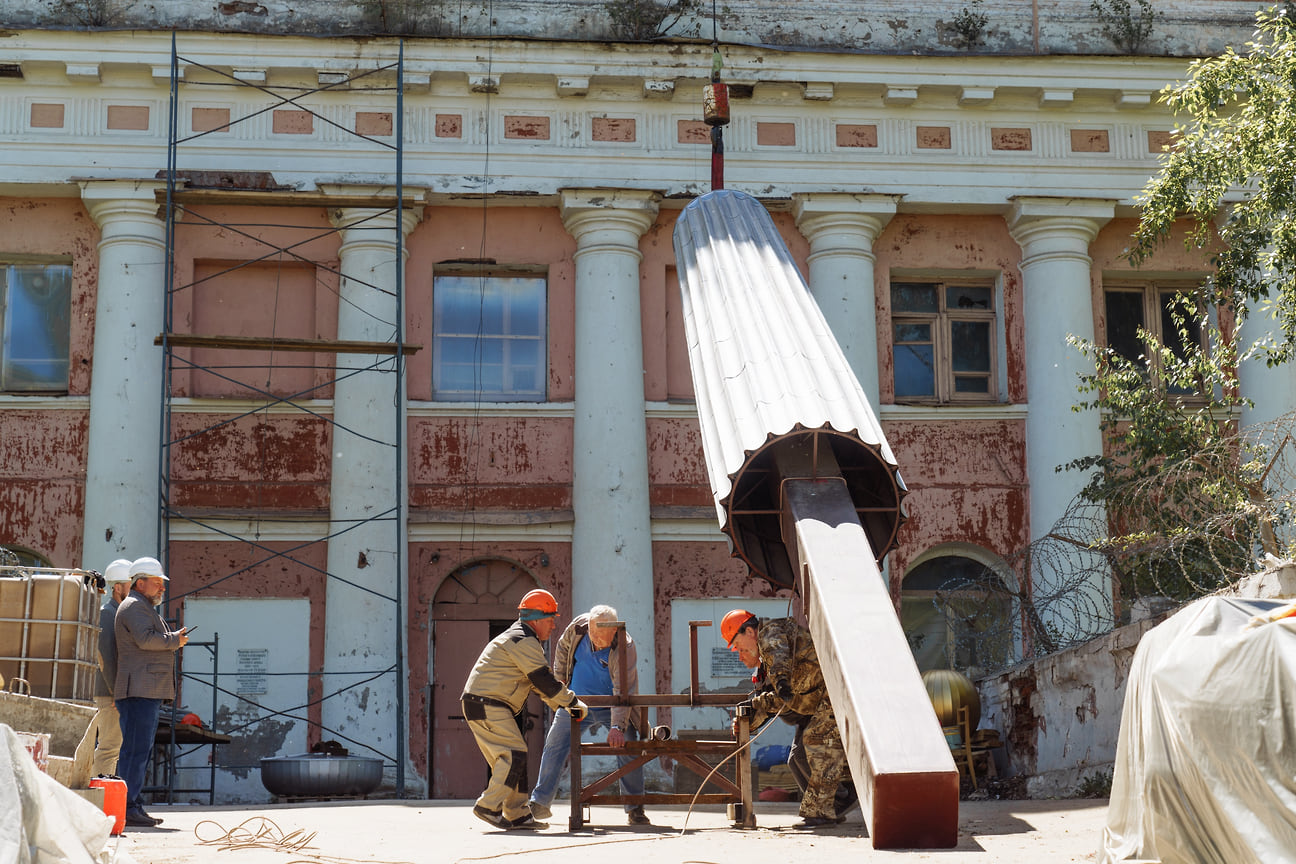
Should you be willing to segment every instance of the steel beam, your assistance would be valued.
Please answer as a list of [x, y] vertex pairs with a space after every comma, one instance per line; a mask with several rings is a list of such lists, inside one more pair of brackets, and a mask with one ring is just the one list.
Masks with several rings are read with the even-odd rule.
[[852, 499], [829, 447], [786, 447], [774, 457], [780, 492], [783, 540], [799, 577], [797, 586], [874, 847], [879, 848], [948, 848], [957, 845], [959, 776]]

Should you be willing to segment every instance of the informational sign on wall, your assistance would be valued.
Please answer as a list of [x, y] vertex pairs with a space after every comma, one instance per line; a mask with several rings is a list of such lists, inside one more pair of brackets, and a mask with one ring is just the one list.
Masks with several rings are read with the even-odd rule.
[[749, 679], [753, 671], [742, 663], [738, 653], [731, 650], [726, 646], [711, 648], [711, 676], [715, 678], [732, 678]]
[[185, 678], [182, 696], [185, 711], [195, 711], [213, 732], [232, 735], [235, 741], [212, 748], [195, 747], [177, 757], [176, 790], [205, 790], [209, 784], [211, 760], [216, 764], [215, 803], [263, 803], [271, 799], [256, 769], [260, 758], [304, 753], [308, 750], [306, 708], [311, 699], [307, 691], [310, 665], [310, 601], [305, 598], [208, 597], [190, 596], [184, 600], [184, 622], [195, 627], [208, 641], [190, 644], [181, 656]]
[[[689, 621], [712, 621], [712, 626], [697, 628], [699, 686], [702, 693], [730, 693], [742, 698], [752, 691], [752, 670], [742, 664], [738, 653], [730, 650], [720, 634], [720, 621], [731, 608], [743, 608], [760, 617], [775, 618], [788, 616], [788, 601], [783, 598], [740, 598], [675, 598], [671, 604], [671, 623], [672, 651], [671, 688], [674, 693], [686, 693], [690, 685]], [[733, 712], [722, 707], [676, 708], [671, 711], [673, 729], [684, 731], [707, 731], [720, 735], [729, 734]], [[793, 728], [785, 722], [771, 723], [761, 735], [760, 746], [791, 743]]]
[[237, 652], [237, 681], [236, 692], [241, 695], [262, 695], [267, 693], [267, 675], [269, 660], [269, 648], [251, 649], [239, 648]]

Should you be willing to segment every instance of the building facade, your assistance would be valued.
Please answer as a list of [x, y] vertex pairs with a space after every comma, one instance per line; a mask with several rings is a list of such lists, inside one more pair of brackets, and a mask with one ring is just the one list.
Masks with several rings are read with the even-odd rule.
[[[465, 667], [530, 587], [553, 590], [566, 617], [604, 601], [616, 606], [638, 641], [643, 688], [677, 692], [687, 681], [687, 624], [743, 602], [775, 615], [787, 599], [761, 596], [720, 535], [702, 458], [670, 236], [679, 208], [710, 188], [712, 149], [701, 106], [714, 52], [707, 39], [613, 43], [572, 23], [602, 4], [503, 4], [499, 20], [403, 39], [329, 31], [319, 39], [260, 24], [252, 32], [46, 29], [15, 5], [0, 60], [0, 258], [5, 356], [0, 391], [0, 542], [60, 566], [102, 567], [115, 557], [160, 554], [172, 576], [169, 613], [220, 638], [205, 654], [187, 648], [185, 702], [238, 732], [222, 759], [220, 795], [256, 799], [256, 760], [331, 738], [389, 763], [389, 779], [436, 796], [476, 795], [476, 753], [456, 716]], [[983, 51], [962, 50], [911, 21], [885, 46], [849, 32], [819, 44], [779, 29], [772, 3], [726, 20], [719, 48], [734, 118], [724, 131], [726, 185], [758, 196], [770, 210], [881, 420], [909, 488], [908, 520], [885, 570], [921, 664], [986, 669], [1012, 661], [1014, 636], [983, 648], [994, 657], [949, 656], [955, 636], [930, 599], [953, 580], [1013, 577], [1004, 562], [1058, 520], [1085, 480], [1056, 467], [1102, 449], [1097, 415], [1072, 411], [1084, 362], [1067, 337], [1105, 340], [1112, 293], [1152, 323], [1164, 293], [1204, 275], [1208, 261], [1172, 242], [1139, 271], [1123, 260], [1142, 190], [1174, 128], [1156, 93], [1185, 74], [1188, 58], [1247, 38], [1255, 4], [1183, 4], [1151, 55], [1081, 53], [1101, 41], [1082, 4], [995, 4]], [[1296, 408], [1290, 377], [1249, 368], [1244, 379], [1270, 417]], [[743, 686], [705, 635], [707, 686]], [[876, 13], [892, 3], [830, 4], [814, 16], [857, 6]]]

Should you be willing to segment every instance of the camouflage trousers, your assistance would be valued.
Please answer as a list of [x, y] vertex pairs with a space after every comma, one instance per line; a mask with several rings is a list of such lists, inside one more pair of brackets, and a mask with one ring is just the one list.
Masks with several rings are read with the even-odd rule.
[[818, 817], [835, 818], [837, 811], [837, 795], [843, 780], [850, 780], [846, 757], [833, 711], [826, 698], [817, 712], [799, 725], [789, 762], [803, 763], [807, 771], [799, 812], [800, 817]]

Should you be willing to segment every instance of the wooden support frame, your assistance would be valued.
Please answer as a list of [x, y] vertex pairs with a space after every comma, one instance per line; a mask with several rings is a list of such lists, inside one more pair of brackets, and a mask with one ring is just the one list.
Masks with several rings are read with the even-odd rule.
[[[749, 713], [737, 710], [736, 739], [683, 741], [674, 738], [627, 741], [622, 747], [582, 742], [580, 724], [572, 722], [570, 755], [571, 803], [569, 830], [579, 830], [585, 823], [582, 810], [589, 805], [619, 805], [721, 803], [729, 805], [731, 817], [736, 827], [755, 828], [751, 760], [748, 751], [750, 736]], [[711, 626], [711, 621], [690, 621], [691, 686], [688, 694], [614, 694], [610, 696], [580, 696], [592, 708], [627, 706], [641, 716], [640, 728], [647, 729], [647, 707], [668, 707], [705, 706], [735, 708], [748, 697], [744, 694], [700, 694], [698, 685], [697, 627]], [[641, 795], [600, 794], [627, 773], [663, 757], [672, 759], [705, 781], [696, 795], [681, 793], [645, 793]], [[584, 785], [582, 774], [582, 756], [631, 756], [634, 760]], [[733, 782], [716, 771], [703, 758], [704, 754], [736, 759], [736, 778]], [[620, 680], [624, 682], [626, 673], [626, 653], [618, 652]], [[624, 621], [598, 624], [624, 630]], [[715, 784], [721, 792], [705, 793], [706, 783]]]

